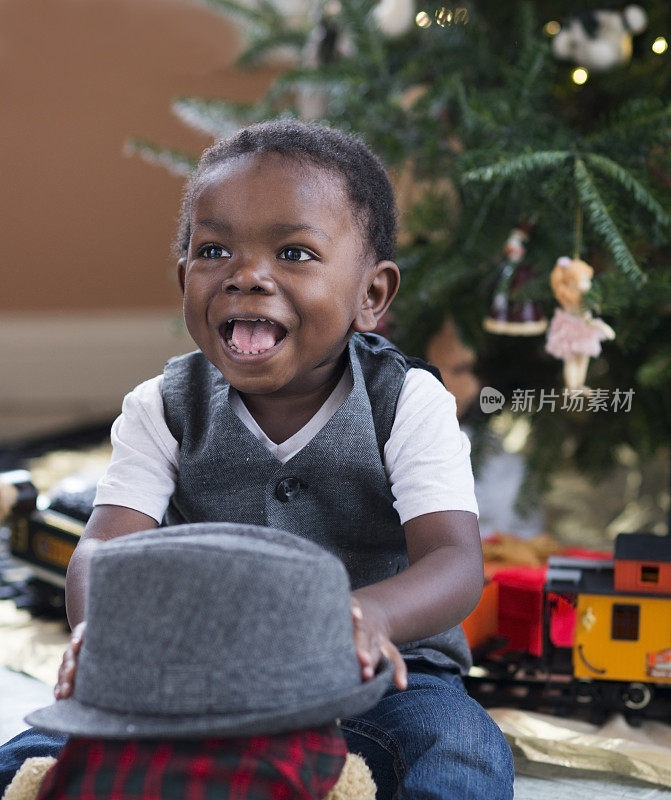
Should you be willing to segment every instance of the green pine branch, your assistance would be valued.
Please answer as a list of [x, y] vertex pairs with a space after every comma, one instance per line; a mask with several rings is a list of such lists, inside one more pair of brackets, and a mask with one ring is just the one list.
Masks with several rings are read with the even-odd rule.
[[242, 127], [256, 120], [257, 116], [252, 108], [246, 105], [222, 100], [205, 100], [184, 97], [177, 100], [173, 103], [172, 108], [181, 121], [197, 131], [211, 135], [216, 138], [224, 138], [233, 134]]
[[667, 142], [671, 137], [671, 103], [664, 102], [656, 98], [639, 98], [626, 104], [613, 113], [601, 128], [586, 137], [586, 144], [592, 149], [611, 149], [617, 146], [629, 149], [630, 153], [638, 154], [642, 143]]
[[544, 92], [544, 81], [549, 53], [547, 42], [539, 41], [536, 30], [535, 15], [530, 4], [522, 3], [518, 11], [518, 25], [520, 33], [519, 55], [510, 67], [504, 70], [506, 91], [510, 101], [509, 105], [511, 119], [523, 119], [528, 116], [530, 111], [537, 114], [537, 107]]
[[540, 151], [510, 158], [499, 163], [469, 170], [462, 175], [463, 183], [478, 182], [509, 181], [528, 176], [530, 172], [553, 169], [563, 164], [573, 155], [568, 151]]
[[237, 0], [197, 0], [201, 3], [212, 8], [218, 12], [264, 28], [272, 27], [273, 23], [280, 26], [284, 25], [284, 18], [276, 6], [266, 0], [259, 0], [255, 3], [238, 2]]
[[272, 29], [265, 33], [257, 35], [237, 61], [238, 65], [245, 68], [250, 68], [262, 63], [271, 51], [281, 52], [285, 49], [294, 54], [304, 46], [306, 38], [304, 31], [285, 28], [283, 29]]
[[499, 182], [492, 185], [485, 197], [481, 198], [471, 219], [467, 236], [464, 243], [465, 251], [470, 252], [474, 246], [477, 239], [481, 234], [483, 228], [495, 204], [498, 200], [504, 188], [504, 182]]
[[597, 171], [614, 182], [619, 184], [625, 192], [629, 193], [634, 201], [651, 213], [657, 223], [664, 228], [669, 228], [671, 224], [671, 218], [663, 207], [649, 190], [627, 170], [608, 157], [594, 153], [587, 153], [584, 160]]
[[576, 158], [574, 165], [574, 174], [577, 191], [586, 217], [591, 223], [594, 230], [604, 241], [614, 259], [614, 263], [630, 278], [635, 285], [640, 286], [645, 279], [644, 275], [623, 239], [590, 174], [581, 158]]
[[666, 347], [662, 349], [661, 348], [648, 359], [637, 371], [637, 377], [640, 383], [651, 388], [661, 388], [671, 386], [671, 354]]
[[195, 166], [197, 160], [177, 151], [161, 148], [149, 141], [132, 137], [124, 144], [124, 154], [129, 155], [136, 155], [146, 162], [154, 165], [158, 165], [166, 169], [173, 174], [179, 176], [188, 176]]

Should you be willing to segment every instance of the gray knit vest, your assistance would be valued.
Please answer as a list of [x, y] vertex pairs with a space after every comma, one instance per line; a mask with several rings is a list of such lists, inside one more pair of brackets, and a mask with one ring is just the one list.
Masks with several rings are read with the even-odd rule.
[[[387, 340], [372, 334], [354, 334], [347, 349], [354, 387], [343, 404], [313, 439], [284, 465], [276, 459], [237, 417], [228, 400], [230, 385], [199, 351], [172, 359], [166, 365], [162, 390], [166, 423], [180, 446], [179, 468], [174, 492], [163, 520], [166, 525], [208, 521], [223, 521], [274, 527], [308, 538], [338, 556], [346, 565], [353, 590], [399, 573], [409, 565], [403, 531], [383, 463], [383, 450], [393, 425], [398, 397], [409, 368], [429, 365], [406, 356]], [[407, 660], [422, 659], [442, 667], [466, 671], [472, 660], [460, 626], [432, 637], [403, 645], [399, 648]]]

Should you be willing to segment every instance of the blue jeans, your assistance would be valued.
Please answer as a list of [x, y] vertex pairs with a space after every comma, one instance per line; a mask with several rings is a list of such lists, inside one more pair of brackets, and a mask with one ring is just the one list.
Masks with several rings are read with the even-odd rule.
[[477, 702], [467, 695], [460, 676], [418, 665], [409, 662], [408, 689], [402, 692], [392, 687], [374, 708], [359, 717], [342, 719], [341, 724], [350, 752], [361, 754], [371, 769], [378, 788], [376, 800], [505, 800], [511, 800], [513, 796], [513, 767], [511, 751], [501, 731]]
[[65, 735], [43, 733], [33, 728], [31, 728], [20, 733], [0, 747], [0, 797], [3, 792], [25, 760], [30, 757], [58, 756], [67, 739]]

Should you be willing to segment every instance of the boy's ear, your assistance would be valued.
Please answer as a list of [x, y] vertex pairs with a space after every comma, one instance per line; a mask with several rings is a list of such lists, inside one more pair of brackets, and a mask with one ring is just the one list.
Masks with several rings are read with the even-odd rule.
[[181, 288], [182, 294], [184, 294], [185, 286], [185, 280], [186, 256], [184, 256], [179, 259], [177, 263], [178, 277], [179, 284]]
[[400, 282], [400, 274], [398, 266], [393, 261], [385, 260], [377, 263], [364, 300], [353, 323], [354, 330], [358, 332], [370, 332], [374, 330], [378, 322], [389, 306], [398, 290]]

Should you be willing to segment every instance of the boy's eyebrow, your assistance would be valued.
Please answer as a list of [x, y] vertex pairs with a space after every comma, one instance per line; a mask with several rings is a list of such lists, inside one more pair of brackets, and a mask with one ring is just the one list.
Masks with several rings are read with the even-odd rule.
[[[268, 232], [272, 235], [285, 235], [303, 232], [310, 233], [333, 244], [332, 238], [321, 228], [303, 223], [278, 223], [269, 227]], [[222, 220], [212, 219], [203, 219], [197, 221], [193, 229], [193, 233], [199, 228], [204, 227], [219, 233], [230, 234], [232, 229], [230, 225]]]
[[287, 224], [278, 223], [270, 228], [270, 231], [279, 235], [284, 235], [294, 233], [305, 232], [310, 233], [326, 240], [330, 243], [333, 243], [332, 238], [321, 228], [306, 224], [300, 223], [285, 223]]
[[199, 227], [205, 227], [220, 233], [229, 233], [231, 229], [230, 225], [217, 219], [203, 219], [201, 220], [197, 220], [193, 228], [192, 235]]

